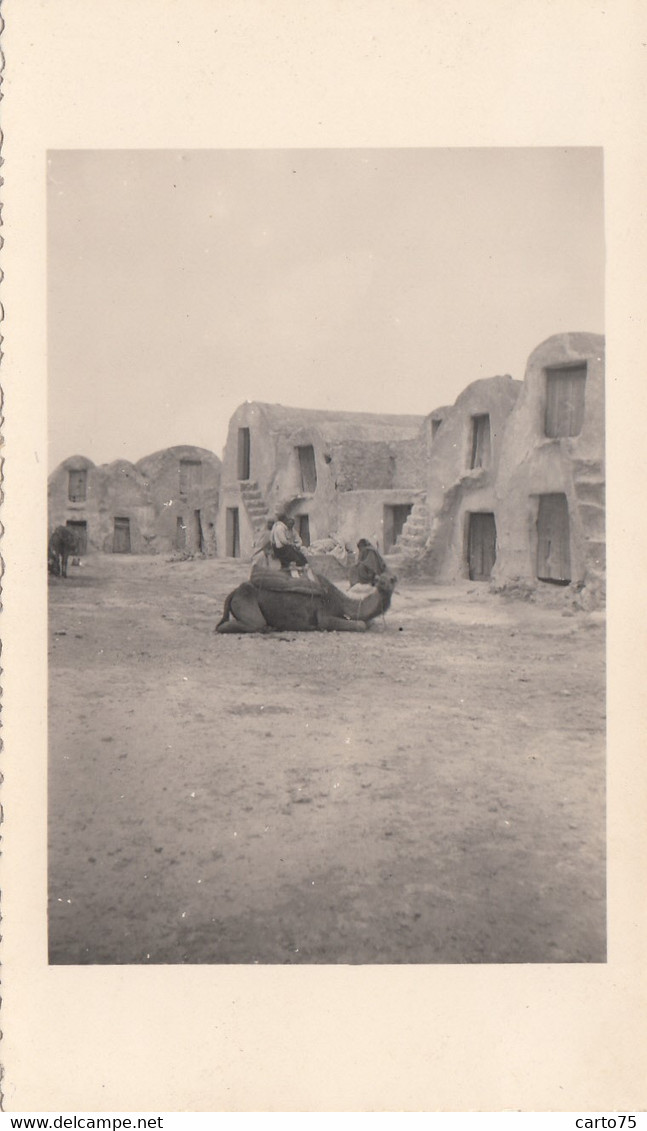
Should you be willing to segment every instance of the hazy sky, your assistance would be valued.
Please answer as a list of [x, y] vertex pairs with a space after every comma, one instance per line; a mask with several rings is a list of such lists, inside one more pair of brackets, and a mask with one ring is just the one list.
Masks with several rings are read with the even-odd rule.
[[527, 355], [547, 336], [565, 330], [603, 332], [604, 251], [601, 150], [584, 149], [402, 150], [56, 151], [49, 154], [49, 373], [50, 469], [71, 454], [82, 454], [99, 463], [123, 457], [133, 460], [172, 444], [193, 443], [222, 453], [229, 417], [245, 399], [316, 408], [423, 414], [452, 401], [476, 378], [507, 373], [522, 379]]

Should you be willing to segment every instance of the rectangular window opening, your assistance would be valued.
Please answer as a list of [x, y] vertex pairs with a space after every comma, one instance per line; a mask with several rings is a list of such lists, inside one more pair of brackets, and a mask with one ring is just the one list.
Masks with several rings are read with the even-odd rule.
[[240, 481], [250, 480], [251, 441], [250, 438], [250, 430], [248, 427], [238, 428], [237, 465], [237, 476]]
[[180, 494], [186, 495], [201, 488], [202, 484], [202, 462], [194, 460], [180, 460], [179, 471], [179, 488]]
[[87, 493], [87, 470], [81, 469], [79, 470], [70, 470], [68, 473], [68, 500], [74, 502], [81, 502], [86, 501]]
[[317, 477], [315, 455], [313, 445], [297, 446], [297, 452], [301, 478], [301, 488], [304, 493], [311, 494], [316, 491], [317, 483]]
[[573, 437], [580, 434], [584, 420], [587, 367], [585, 363], [577, 366], [549, 369], [546, 373], [545, 434], [549, 438]]
[[490, 463], [491, 451], [490, 418], [488, 413], [472, 416], [472, 431], [470, 465], [471, 469], [488, 467]]

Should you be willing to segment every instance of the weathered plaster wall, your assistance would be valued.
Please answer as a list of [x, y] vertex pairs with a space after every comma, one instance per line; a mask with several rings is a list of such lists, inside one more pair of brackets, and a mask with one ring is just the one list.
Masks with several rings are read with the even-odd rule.
[[421, 493], [411, 489], [393, 489], [367, 490], [348, 492], [340, 497], [338, 530], [344, 542], [355, 546], [359, 538], [366, 538], [384, 552], [384, 506], [412, 505], [421, 497]]
[[[470, 512], [493, 512], [495, 499], [494, 487], [500, 463], [506, 424], [520, 394], [521, 383], [507, 375], [481, 379], [469, 385], [460, 395], [451, 409], [436, 410], [429, 418], [428, 440], [430, 444], [427, 477], [427, 503], [430, 519], [430, 534], [422, 567], [435, 576], [447, 580], [469, 576], [465, 542], [467, 517]], [[490, 457], [486, 467], [471, 468], [473, 417], [487, 415], [490, 419]], [[439, 412], [443, 413], [442, 425], [431, 441], [431, 419]]]
[[394, 452], [390, 444], [383, 440], [374, 441], [356, 440], [350, 437], [330, 445], [331, 463], [331, 471], [338, 490], [344, 492], [374, 488], [389, 489], [393, 487], [396, 473], [396, 460]]
[[[151, 548], [157, 551], [167, 551], [177, 547], [177, 531], [178, 519], [182, 520], [185, 533], [185, 547], [190, 552], [202, 551], [210, 555], [216, 554], [216, 526], [218, 513], [221, 461], [212, 451], [186, 445], [162, 450], [140, 460], [136, 466], [148, 484], [154, 512], [154, 532]], [[201, 463], [201, 484], [182, 489], [180, 467], [183, 460]], [[200, 517], [198, 525], [196, 511]]]
[[[581, 584], [602, 577], [605, 569], [604, 492], [604, 337], [586, 333], [570, 333], [553, 336], [536, 348], [528, 360], [524, 385], [505, 434], [495, 500], [500, 545], [492, 580], [500, 584], [517, 579], [536, 580], [537, 520], [540, 495], [559, 493], [566, 495], [569, 518], [572, 580]], [[550, 439], [545, 434], [546, 384], [547, 369], [586, 362], [585, 410], [581, 432], [578, 436]]]
[[149, 495], [148, 484], [135, 465], [125, 460], [118, 460], [103, 467], [101, 499], [99, 507], [101, 524], [100, 549], [106, 552], [113, 551], [115, 517], [128, 518], [130, 525], [130, 546], [133, 553], [147, 552], [150, 548], [150, 543], [155, 534], [155, 511]]
[[427, 454], [424, 431], [424, 420], [422, 420], [416, 437], [394, 440], [390, 445], [395, 462], [392, 487], [395, 489], [424, 490], [426, 486], [427, 470]]
[[[59, 525], [65, 525], [68, 520], [86, 522], [88, 531], [88, 547], [90, 551], [100, 549], [103, 536], [100, 508], [103, 495], [103, 471], [90, 460], [83, 456], [75, 455], [62, 462], [48, 478], [48, 524], [50, 531]], [[86, 471], [86, 500], [78, 502], [71, 501], [68, 496], [70, 471]]]
[[439, 435], [439, 432], [445, 418], [451, 413], [453, 406], [442, 406], [435, 409], [425, 417], [422, 428], [422, 441], [424, 446], [425, 460], [429, 459], [431, 455], [432, 447], [436, 442]]
[[[317, 427], [304, 425], [300, 416], [296, 423], [279, 407], [250, 404], [244, 404], [233, 414], [224, 451], [220, 510], [217, 522], [219, 554], [224, 557], [226, 549], [227, 508], [237, 508], [239, 513], [240, 555], [245, 559], [251, 554], [255, 537], [254, 516], [249, 514], [238, 476], [238, 434], [240, 428], [248, 428], [250, 435], [250, 481], [257, 484], [271, 518], [287, 507], [292, 515], [308, 514], [312, 540], [322, 537], [333, 531], [337, 512], [337, 498], [331, 470], [329, 448]], [[296, 447], [309, 445], [314, 449], [317, 480], [315, 492], [304, 492]]]
[[[331, 458], [330, 448], [320, 430], [316, 427], [305, 426], [288, 435], [282, 434], [276, 439], [276, 468], [269, 485], [267, 498], [272, 514], [285, 510], [293, 516], [307, 514], [309, 518], [310, 534], [312, 541], [324, 537], [336, 529], [338, 502], [334, 476], [334, 462]], [[314, 491], [308, 492], [303, 487], [300, 465], [296, 447], [312, 446], [314, 453], [316, 476], [316, 486]]]
[[[398, 487], [420, 487], [423, 482], [422, 418], [302, 410], [273, 405], [247, 403], [238, 407], [231, 420], [223, 460], [220, 513], [218, 520], [218, 543], [221, 548], [225, 545], [227, 507], [239, 509], [241, 557], [251, 554], [255, 532], [253, 521], [260, 522], [260, 515], [250, 516], [247, 510], [248, 489], [238, 479], [238, 436], [240, 428], [248, 428], [250, 437], [250, 481], [257, 484], [270, 516], [286, 508], [294, 516], [308, 514], [311, 541], [338, 531], [342, 522], [349, 526], [351, 513], [356, 516], [357, 527], [349, 530], [349, 540], [354, 540], [374, 524], [375, 489], [387, 493]], [[297, 448], [311, 446], [314, 452], [317, 483], [314, 491], [304, 491]], [[359, 495], [354, 504], [348, 505], [344, 496], [357, 494], [372, 499], [370, 515], [362, 515]]]
[[[191, 446], [183, 446], [152, 454], [135, 465], [123, 459], [98, 467], [84, 457], [74, 456], [63, 462], [50, 476], [48, 487], [48, 520], [50, 528], [71, 521], [86, 521], [88, 534], [88, 551], [97, 550], [112, 552], [114, 545], [114, 521], [116, 517], [129, 519], [130, 549], [133, 553], [152, 553], [169, 551], [175, 547], [177, 535], [177, 516], [183, 509], [193, 518], [195, 510], [200, 510], [203, 517], [206, 552], [215, 552], [215, 524], [217, 512], [220, 462], [214, 454]], [[202, 487], [179, 499], [179, 468], [181, 459], [201, 460], [203, 467]], [[87, 471], [87, 488], [85, 501], [75, 502], [68, 498], [69, 472], [83, 469]], [[187, 549], [200, 549], [192, 543], [194, 525], [189, 524]]]

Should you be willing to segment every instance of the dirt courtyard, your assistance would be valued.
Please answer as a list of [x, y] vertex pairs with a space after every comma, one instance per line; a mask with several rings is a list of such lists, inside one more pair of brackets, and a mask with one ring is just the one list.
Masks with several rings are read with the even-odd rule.
[[112, 963], [450, 963], [601, 962], [605, 960], [604, 759], [604, 627], [602, 615], [569, 610], [563, 591], [543, 592], [534, 604], [502, 599], [477, 582], [451, 587], [401, 581], [387, 617], [362, 634], [280, 633], [268, 636], [215, 636], [225, 594], [248, 574], [244, 562], [90, 555], [64, 579], [50, 578], [49, 933], [52, 964]]

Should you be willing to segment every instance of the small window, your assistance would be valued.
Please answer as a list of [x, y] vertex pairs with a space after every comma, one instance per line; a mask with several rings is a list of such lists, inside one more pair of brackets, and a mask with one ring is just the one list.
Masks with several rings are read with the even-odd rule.
[[472, 416], [472, 433], [470, 463], [470, 468], [475, 469], [489, 466], [491, 454], [490, 421], [490, 414]]
[[545, 433], [548, 438], [574, 437], [580, 434], [583, 425], [585, 404], [585, 390], [587, 369], [586, 365], [547, 370], [546, 379]]
[[192, 491], [200, 489], [202, 485], [202, 465], [201, 461], [189, 460], [181, 460], [179, 467], [179, 488], [180, 494], [186, 495]]
[[297, 452], [299, 463], [301, 478], [301, 488], [304, 493], [310, 494], [316, 492], [317, 482], [316, 463], [314, 449], [312, 445], [303, 446], [297, 447]]
[[250, 476], [250, 456], [251, 452], [250, 437], [250, 429], [246, 427], [238, 429], [238, 436], [237, 459], [238, 468], [237, 475], [238, 479], [242, 481], [249, 480]]
[[68, 474], [68, 497], [70, 501], [77, 502], [85, 501], [87, 496], [87, 471], [83, 469], [81, 470], [70, 470]]

